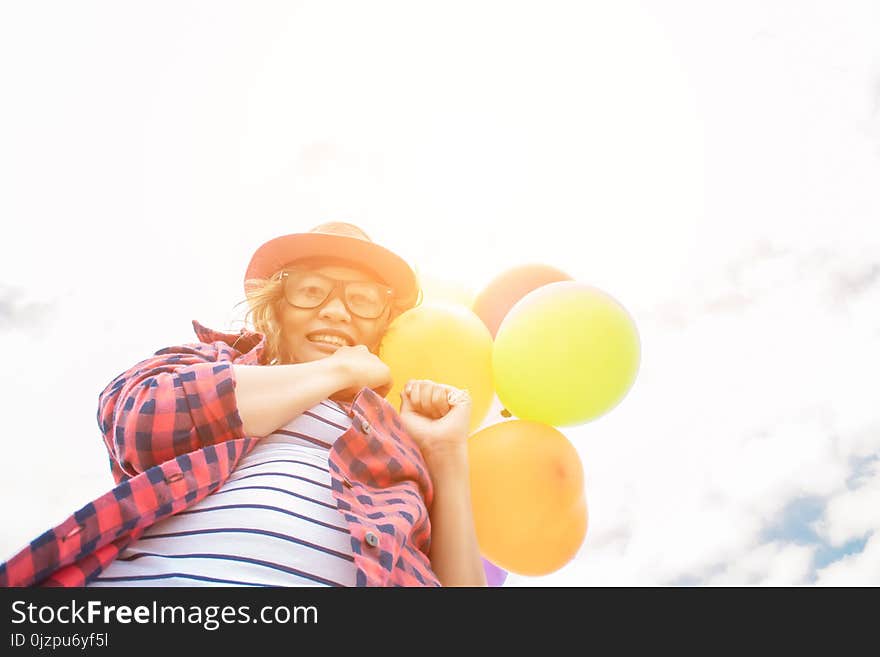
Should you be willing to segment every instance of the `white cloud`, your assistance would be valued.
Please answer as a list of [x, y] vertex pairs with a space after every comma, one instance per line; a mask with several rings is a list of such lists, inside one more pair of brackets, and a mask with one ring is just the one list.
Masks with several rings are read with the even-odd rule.
[[22, 288], [0, 285], [0, 330], [38, 331], [44, 329], [43, 325], [48, 317], [51, 304], [27, 299]]
[[880, 517], [880, 461], [873, 461], [873, 468], [857, 480], [857, 487], [842, 492], [832, 497], [828, 502], [823, 518], [817, 524], [817, 529], [833, 546], [841, 546], [852, 540], [860, 539], [871, 532], [877, 530]]
[[807, 584], [816, 547], [775, 542], [762, 544], [743, 554], [739, 555], [725, 564], [722, 571], [706, 579], [703, 583], [710, 586], [739, 586], [743, 585], [766, 586], [787, 586]]
[[880, 532], [875, 531], [868, 540], [863, 550], [855, 554], [849, 555], [819, 570], [817, 574], [816, 585], [823, 586], [877, 586], [880, 569]]

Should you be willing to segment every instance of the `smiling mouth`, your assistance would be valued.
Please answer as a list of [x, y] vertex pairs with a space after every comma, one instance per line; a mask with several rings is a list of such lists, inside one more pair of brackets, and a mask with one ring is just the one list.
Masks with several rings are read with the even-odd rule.
[[316, 333], [312, 335], [306, 336], [309, 341], [314, 344], [334, 346], [340, 347], [345, 346], [351, 346], [348, 340], [340, 336]]

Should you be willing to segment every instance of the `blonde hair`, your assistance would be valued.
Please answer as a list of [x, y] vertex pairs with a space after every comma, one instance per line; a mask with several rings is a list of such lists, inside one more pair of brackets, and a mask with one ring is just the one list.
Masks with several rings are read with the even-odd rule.
[[[247, 303], [249, 308], [244, 317], [244, 323], [254, 331], [265, 336], [265, 348], [262, 357], [263, 362], [270, 365], [294, 363], [293, 357], [286, 349], [280, 320], [284, 303], [284, 283], [278, 272], [269, 279], [250, 279], [245, 282], [246, 298], [237, 305]], [[419, 285], [418, 297], [414, 303], [396, 299], [392, 301], [385, 325], [385, 331], [393, 320], [408, 309], [420, 305], [422, 301], [422, 292]]]

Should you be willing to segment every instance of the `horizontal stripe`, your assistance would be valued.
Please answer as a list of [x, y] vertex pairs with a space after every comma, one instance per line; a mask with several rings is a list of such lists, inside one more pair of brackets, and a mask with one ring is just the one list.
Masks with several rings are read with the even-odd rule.
[[285, 477], [302, 481], [330, 490], [332, 490], [332, 486], [300, 476], [281, 472], [270, 472], [268, 473], [257, 473], [235, 478], [230, 477], [228, 481], [232, 482], [259, 477], [274, 476]]
[[350, 425], [341, 425], [334, 422], [329, 419], [317, 414], [310, 411], [306, 411], [303, 415], [314, 418], [344, 432]]
[[114, 586], [118, 586], [122, 583], [127, 582], [138, 582], [173, 579], [178, 578], [196, 581], [216, 583], [222, 585], [235, 585], [253, 587], [272, 587], [272, 585], [250, 582], [245, 582], [233, 580], [227, 580], [203, 576], [180, 573], [169, 573], [157, 575], [145, 575], [122, 577], [111, 577], [101, 576], [90, 582], [89, 586], [94, 586], [102, 582], [112, 582]]
[[348, 418], [348, 414], [339, 406], [334, 402], [323, 401], [318, 403], [319, 405], [328, 409], [347, 418]]
[[272, 506], [255, 504], [237, 504], [235, 505], [223, 505], [211, 507], [206, 507], [184, 511], [176, 514], [178, 517], [187, 515], [236, 509], [257, 509], [266, 510], [283, 514], [302, 519], [308, 522], [314, 523], [324, 527], [345, 533], [349, 533], [347, 527], [339, 527], [295, 512]]
[[[271, 571], [252, 563], [263, 562], [280, 564], [292, 569], [354, 586], [356, 578], [353, 556], [351, 561], [329, 552], [292, 544], [288, 541], [251, 532], [224, 532], [225, 527], [218, 527], [216, 531], [196, 535], [160, 537], [138, 542], [137, 549], [128, 548], [104, 575], [118, 577], [155, 574], [178, 570], [212, 577], [231, 578], [288, 586], [302, 585], [302, 579], [297, 575], [275, 570]], [[309, 541], [331, 547], [338, 553], [348, 553], [351, 546], [350, 536], [320, 528], [321, 532], [335, 535], [331, 543], [307, 537]], [[183, 564], [169, 567], [167, 558], [200, 554], [217, 556], [232, 555], [249, 561], [229, 562], [218, 559], [199, 558], [177, 559], [174, 563]], [[139, 554], [148, 556], [126, 561]], [[286, 532], [300, 538], [304, 537], [294, 532]]]
[[238, 467], [235, 471], [238, 472], [256, 467], [258, 467], [273, 463], [292, 463], [307, 466], [329, 474], [329, 468], [325, 468], [311, 463], [292, 459], [272, 459], [252, 464], [242, 467]]
[[309, 548], [317, 550], [349, 561], [353, 561], [353, 557], [319, 545], [314, 544], [296, 537], [290, 536], [267, 530], [243, 528], [214, 528], [210, 529], [203, 529], [147, 535], [143, 535], [140, 541], [167, 538], [198, 535], [231, 533], [252, 534], [266, 536], [290, 542]]
[[291, 496], [335, 510], [337, 509], [336, 504], [314, 499], [294, 492], [289, 490], [267, 486], [246, 486], [238, 488], [225, 488], [214, 493], [212, 497], [215, 496], [243, 490], [265, 490], [272, 491]]
[[268, 561], [220, 553], [196, 554], [166, 555], [143, 552], [122, 559], [129, 562], [144, 558], [171, 559], [202, 559], [234, 562], [258, 566], [264, 568], [294, 575], [332, 586], [341, 586], [341, 584], [312, 573], [280, 564]]
[[316, 445], [327, 448], [332, 447], [332, 443], [295, 431], [284, 429], [279, 429], [272, 433], [299, 438]]

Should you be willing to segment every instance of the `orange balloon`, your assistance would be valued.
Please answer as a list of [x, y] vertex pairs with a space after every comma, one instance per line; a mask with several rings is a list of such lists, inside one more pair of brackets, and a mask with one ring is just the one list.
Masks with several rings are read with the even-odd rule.
[[560, 431], [546, 424], [528, 420], [511, 420], [486, 427], [471, 436], [468, 442], [472, 504], [477, 537], [482, 555], [498, 566], [515, 573], [528, 576], [542, 576], [558, 570], [572, 559], [582, 544], [586, 535], [588, 520], [582, 465], [576, 449]]
[[533, 290], [553, 282], [572, 280], [571, 276], [555, 268], [542, 264], [528, 264], [515, 267], [494, 278], [474, 299], [473, 310], [483, 321], [494, 338], [501, 323], [508, 312], [520, 299]]

